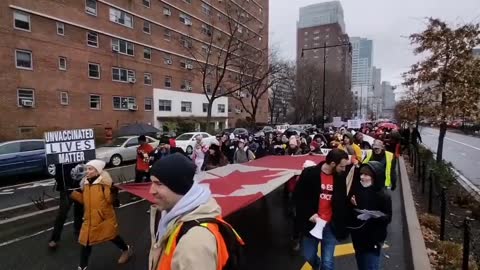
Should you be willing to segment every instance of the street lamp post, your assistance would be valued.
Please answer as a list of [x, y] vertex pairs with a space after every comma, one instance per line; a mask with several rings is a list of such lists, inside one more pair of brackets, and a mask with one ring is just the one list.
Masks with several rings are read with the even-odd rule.
[[349, 52], [351, 52], [352, 48], [351, 42], [333, 45], [328, 45], [325, 41], [324, 46], [309, 48], [306, 49], [302, 48], [301, 57], [303, 58], [304, 55], [304, 51], [323, 49], [324, 54], [323, 55], [323, 83], [322, 104], [322, 119], [321, 126], [322, 130], [324, 128], [325, 120], [325, 105], [326, 85], [326, 60], [327, 62], [326, 49], [328, 48], [341, 47], [345, 46], [349, 46]]

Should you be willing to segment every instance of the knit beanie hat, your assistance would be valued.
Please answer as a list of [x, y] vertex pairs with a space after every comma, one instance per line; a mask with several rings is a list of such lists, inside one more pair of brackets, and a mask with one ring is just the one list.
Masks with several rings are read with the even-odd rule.
[[100, 175], [102, 173], [104, 168], [105, 168], [106, 163], [104, 161], [95, 159], [90, 161], [85, 165], [90, 166], [91, 166], [95, 168]]
[[150, 171], [151, 175], [159, 179], [160, 182], [166, 186], [171, 190], [176, 193], [180, 195], [185, 195], [190, 189], [194, 183], [193, 179], [195, 174], [195, 165], [190, 159], [183, 155], [179, 153], [174, 153], [163, 158], [159, 161], [154, 163]]
[[381, 149], [385, 149], [384, 143], [380, 140], [375, 140], [372, 146], [373, 149], [377, 149], [375, 148]]

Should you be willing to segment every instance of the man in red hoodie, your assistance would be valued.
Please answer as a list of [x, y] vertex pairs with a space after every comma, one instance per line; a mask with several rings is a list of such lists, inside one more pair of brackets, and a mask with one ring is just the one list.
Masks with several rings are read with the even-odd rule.
[[151, 145], [147, 143], [147, 139], [144, 135], [140, 135], [138, 139], [140, 145], [137, 149], [136, 170], [135, 183], [139, 183], [147, 181], [149, 181], [150, 178], [149, 173], [149, 166], [150, 156], [154, 150], [154, 149]]

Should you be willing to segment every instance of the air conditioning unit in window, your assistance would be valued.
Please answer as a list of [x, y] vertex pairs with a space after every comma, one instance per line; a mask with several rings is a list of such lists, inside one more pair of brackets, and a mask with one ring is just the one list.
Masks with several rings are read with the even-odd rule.
[[163, 12], [164, 15], [167, 16], [171, 16], [171, 11], [168, 9], [164, 9]]
[[31, 100], [21, 100], [21, 105], [24, 107], [33, 107], [33, 101]]
[[186, 91], [192, 91], [192, 86], [187, 86], [186, 89]]
[[136, 79], [132, 77], [129, 77], [128, 80], [128, 82], [133, 84], [134, 83], [136, 82]]
[[186, 69], [191, 70], [193, 69], [193, 65], [191, 64], [186, 64]]
[[185, 20], [184, 24], [188, 26], [192, 26], [192, 22], [189, 20]]
[[133, 111], [137, 111], [138, 110], [138, 106], [135, 104], [128, 104], [128, 110]]
[[242, 112], [241, 109], [235, 109], [235, 111], [238, 115], [239, 114]]
[[165, 62], [166, 64], [171, 65], [172, 65], [172, 60], [171, 59], [167, 59]]
[[112, 51], [115, 52], [119, 52], [119, 45], [117, 44], [112, 44]]

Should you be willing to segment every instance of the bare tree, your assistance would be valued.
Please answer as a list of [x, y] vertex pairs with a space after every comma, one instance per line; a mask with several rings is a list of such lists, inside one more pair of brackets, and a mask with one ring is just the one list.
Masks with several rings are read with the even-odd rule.
[[[261, 34], [263, 26], [255, 27], [255, 30], [249, 30], [248, 23], [254, 19], [246, 15], [243, 10], [238, 7], [238, 5], [247, 5], [252, 4], [246, 0], [233, 2], [229, 0], [225, 0], [221, 2], [226, 16], [220, 14], [211, 14], [209, 24], [202, 24], [202, 33], [204, 34], [203, 43], [198, 42], [194, 42], [190, 36], [182, 36], [179, 40], [181, 45], [193, 62], [188, 64], [190, 68], [198, 71], [203, 91], [208, 101], [207, 121], [207, 129], [210, 129], [213, 103], [219, 98], [229, 96], [239, 90], [257, 82], [254, 80], [250, 80], [244, 84], [240, 84], [235, 83], [236, 79], [240, 74], [239, 63], [245, 61], [250, 61], [252, 65], [262, 65], [263, 59], [254, 58], [262, 53], [266, 49], [261, 46], [262, 43]], [[262, 56], [266, 57], [266, 53]]]
[[292, 100], [295, 92], [296, 82], [296, 65], [292, 62], [281, 60], [273, 60], [278, 61], [277, 64], [279, 67], [278, 72], [272, 74], [273, 80], [268, 101], [269, 102], [270, 120], [271, 124], [278, 123], [281, 114], [283, 115], [281, 119], [284, 121], [287, 117]]
[[261, 59], [262, 63], [253, 63], [250, 61], [241, 61], [240, 67], [240, 76], [237, 77], [238, 81], [237, 82], [238, 85], [246, 85], [241, 89], [240, 89], [234, 94], [234, 98], [239, 101], [243, 109], [249, 114], [249, 118], [252, 125], [255, 125], [257, 118], [256, 118], [260, 105], [268, 103], [268, 91], [275, 85], [288, 83], [291, 78], [291, 74], [287, 74], [289, 67], [286, 63], [279, 60], [276, 52], [271, 52], [269, 56], [265, 57], [260, 53], [256, 59]]

